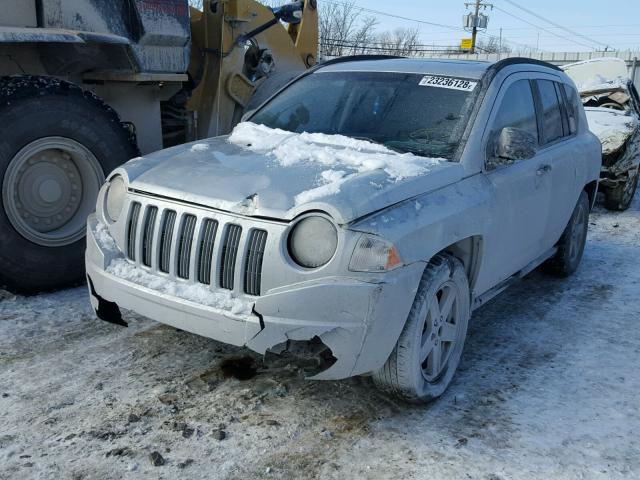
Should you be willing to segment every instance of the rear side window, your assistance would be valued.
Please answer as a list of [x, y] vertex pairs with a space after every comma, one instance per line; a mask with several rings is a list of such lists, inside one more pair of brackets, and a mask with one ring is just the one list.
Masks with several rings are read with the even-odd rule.
[[536, 80], [538, 88], [541, 106], [542, 128], [542, 144], [550, 143], [563, 137], [563, 118], [560, 104], [560, 100], [555, 86], [555, 82], [547, 80]]

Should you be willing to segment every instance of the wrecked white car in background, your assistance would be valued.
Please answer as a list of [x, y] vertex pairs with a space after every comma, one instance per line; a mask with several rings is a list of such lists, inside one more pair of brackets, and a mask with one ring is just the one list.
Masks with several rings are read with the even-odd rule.
[[554, 66], [526, 59], [510, 59], [495, 63], [396, 59], [346, 58], [322, 64], [292, 82], [235, 129], [232, 135], [163, 151], [131, 161], [113, 172], [99, 194], [96, 214], [89, 218], [86, 264], [92, 303], [99, 318], [125, 325], [119, 308], [129, 309], [172, 326], [262, 353], [303, 346], [318, 350], [323, 360], [315, 379], [336, 379], [371, 373], [379, 386], [409, 401], [428, 401], [442, 394], [451, 381], [460, 359], [471, 312], [542, 263], [565, 277], [575, 271], [581, 259], [601, 165], [601, 148], [598, 139], [588, 130], [584, 112], [569, 78]]
[[617, 58], [600, 58], [576, 63], [564, 66], [563, 70], [573, 79], [577, 86], [584, 106], [591, 131], [597, 135], [603, 145], [603, 165], [599, 189], [604, 193], [605, 207], [612, 210], [626, 210], [630, 205], [637, 189], [640, 170], [640, 97], [628, 73], [625, 61]]

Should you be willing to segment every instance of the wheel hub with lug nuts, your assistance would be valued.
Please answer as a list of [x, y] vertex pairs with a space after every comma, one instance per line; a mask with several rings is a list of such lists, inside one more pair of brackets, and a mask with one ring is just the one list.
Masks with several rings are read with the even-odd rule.
[[9, 163], [2, 187], [2, 198], [5, 211], [12, 225], [25, 238], [40, 245], [52, 247], [66, 245], [81, 239], [84, 235], [86, 217], [93, 211], [97, 194], [104, 178], [101, 166], [95, 156], [85, 147], [74, 140], [61, 137], [45, 137], [32, 142], [19, 151]]
[[28, 161], [26, 165], [19, 169], [16, 181], [15, 196], [15, 206], [20, 215], [37, 231], [44, 233], [57, 229], [68, 223], [77, 211], [82, 193], [80, 180], [80, 173], [67, 152], [56, 149], [50, 149], [37, 154]]

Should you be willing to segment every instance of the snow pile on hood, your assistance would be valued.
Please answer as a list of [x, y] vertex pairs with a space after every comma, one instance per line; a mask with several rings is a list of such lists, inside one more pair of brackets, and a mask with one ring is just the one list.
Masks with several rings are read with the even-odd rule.
[[306, 162], [316, 163], [327, 166], [328, 170], [322, 172], [319, 180], [320, 184], [317, 188], [303, 192], [296, 196], [296, 205], [303, 204], [321, 197], [338, 193], [343, 183], [359, 174], [376, 170], [383, 170], [388, 176], [390, 181], [396, 181], [424, 174], [447, 159], [422, 157], [410, 153], [402, 154], [389, 149], [382, 145], [341, 135], [331, 135], [315, 133], [295, 133], [247, 122], [238, 124], [227, 141], [252, 151], [273, 156], [283, 166], [290, 166]]
[[181, 299], [227, 311], [235, 315], [249, 315], [252, 310], [252, 304], [234, 296], [229, 292], [211, 291], [205, 285], [181, 283], [151, 274], [131, 264], [124, 259], [120, 258], [112, 261], [106, 270], [110, 274], [144, 287], [160, 292], [165, 295], [176, 297]]
[[603, 154], [609, 154], [620, 148], [629, 137], [638, 127], [638, 120], [635, 116], [611, 109], [599, 107], [586, 107], [585, 110], [590, 130], [599, 138], [603, 146]]

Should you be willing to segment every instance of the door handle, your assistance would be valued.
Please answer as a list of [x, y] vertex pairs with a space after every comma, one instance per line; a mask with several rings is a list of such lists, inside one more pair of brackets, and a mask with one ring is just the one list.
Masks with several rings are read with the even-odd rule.
[[552, 170], [552, 166], [548, 164], [547, 164], [540, 166], [540, 168], [536, 172], [538, 176], [541, 176], [545, 174], [550, 172]]

